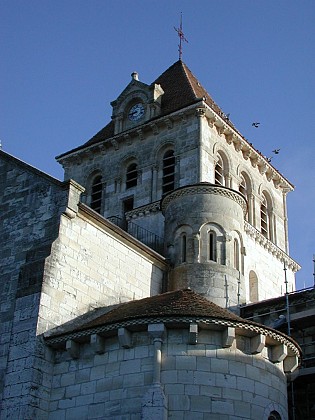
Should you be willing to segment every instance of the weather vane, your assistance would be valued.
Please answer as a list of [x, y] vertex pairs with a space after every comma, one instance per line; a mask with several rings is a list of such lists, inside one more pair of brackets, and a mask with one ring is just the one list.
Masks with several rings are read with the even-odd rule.
[[185, 37], [182, 28], [182, 12], [181, 14], [180, 27], [178, 28], [174, 27], [175, 30], [178, 34], [180, 40], [179, 43], [178, 47], [179, 55], [179, 60], [182, 60], [182, 42], [184, 41], [188, 43], [188, 41]]

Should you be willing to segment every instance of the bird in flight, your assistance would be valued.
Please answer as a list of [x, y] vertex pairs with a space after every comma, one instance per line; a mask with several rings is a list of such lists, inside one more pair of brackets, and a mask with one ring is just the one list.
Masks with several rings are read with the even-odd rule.
[[276, 149], [272, 151], [274, 154], [279, 154], [280, 150], [281, 149]]
[[253, 127], [258, 128], [260, 124], [260, 122], [253, 122], [252, 125]]

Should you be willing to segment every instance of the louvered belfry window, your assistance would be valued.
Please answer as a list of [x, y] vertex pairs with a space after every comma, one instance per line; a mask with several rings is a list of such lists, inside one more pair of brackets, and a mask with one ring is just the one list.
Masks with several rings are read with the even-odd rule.
[[267, 238], [269, 238], [269, 222], [267, 205], [267, 201], [265, 197], [264, 197], [262, 202], [260, 211], [261, 215], [261, 233]]
[[220, 156], [218, 159], [217, 165], [216, 163], [215, 168], [215, 184], [224, 186], [223, 166], [223, 162]]
[[133, 187], [137, 185], [138, 172], [136, 163], [132, 163], [127, 167], [126, 176], [126, 189], [132, 188]]
[[92, 209], [99, 213], [101, 212], [102, 196], [102, 177], [99, 175], [94, 178], [92, 185], [91, 192], [91, 203], [90, 205]]
[[175, 161], [174, 152], [173, 150], [169, 150], [164, 154], [163, 161], [163, 174], [162, 191], [163, 195], [164, 195], [169, 192], [174, 190], [175, 186]]

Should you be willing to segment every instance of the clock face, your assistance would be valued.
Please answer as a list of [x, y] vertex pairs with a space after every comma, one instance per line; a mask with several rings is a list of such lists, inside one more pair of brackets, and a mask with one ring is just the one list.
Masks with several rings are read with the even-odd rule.
[[133, 121], [137, 121], [141, 119], [144, 115], [145, 112], [144, 107], [142, 103], [137, 103], [131, 107], [128, 113], [128, 116], [129, 120]]

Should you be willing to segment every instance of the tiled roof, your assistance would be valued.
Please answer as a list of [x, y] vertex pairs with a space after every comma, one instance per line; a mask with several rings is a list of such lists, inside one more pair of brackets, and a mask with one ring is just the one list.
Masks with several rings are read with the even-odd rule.
[[167, 317], [202, 317], [233, 321], [238, 322], [247, 322], [242, 318], [234, 314], [228, 310], [222, 308], [193, 291], [189, 289], [185, 289], [165, 293], [149, 297], [120, 304], [109, 310], [105, 308], [99, 308], [93, 315], [79, 321], [71, 322], [62, 328], [58, 327], [55, 331], [53, 331], [48, 335], [51, 337], [62, 334], [68, 334], [74, 332], [111, 324], [120, 323], [131, 320], [144, 319], [151, 319]]
[[195, 316], [217, 318], [235, 321], [244, 321], [243, 319], [229, 311], [222, 308], [193, 291], [189, 289], [185, 289], [165, 293], [150, 297], [124, 303], [107, 313], [84, 325], [84, 329], [104, 324], [119, 322], [131, 319], [154, 317], [173, 316]]
[[182, 321], [184, 324], [193, 320], [206, 320], [218, 325], [237, 325], [237, 327], [246, 330], [266, 334], [277, 339], [281, 336], [285, 341], [292, 348], [298, 347], [294, 341], [285, 334], [255, 322], [243, 319], [226, 309], [222, 308], [193, 291], [189, 289], [184, 289], [165, 293], [150, 297], [127, 302], [116, 306], [110, 310], [107, 308], [99, 308], [96, 313], [92, 314], [80, 322], [71, 322], [64, 328], [61, 326], [45, 334], [45, 338], [51, 344], [61, 343], [68, 337], [84, 337], [96, 331], [111, 331], [123, 325], [142, 326], [149, 323], [162, 322], [174, 322], [178, 323]]
[[157, 78], [154, 82], [156, 84], [160, 84], [165, 93], [162, 97], [162, 108], [161, 106], [162, 115], [166, 115], [170, 113], [190, 105], [198, 100], [203, 99], [218, 112], [221, 111], [207, 92], [202, 86], [186, 65], [180, 60], [176, 62]]
[[[202, 99], [217, 112], [221, 114], [222, 112], [207, 92], [202, 86], [186, 65], [180, 60], [178, 60], [158, 77], [152, 84], [160, 84], [164, 92], [162, 96], [161, 113], [158, 118], [184, 108]], [[112, 121], [108, 124], [83, 145], [76, 148], [57, 157], [59, 157], [94, 144], [98, 143], [114, 136], [114, 123]]]

